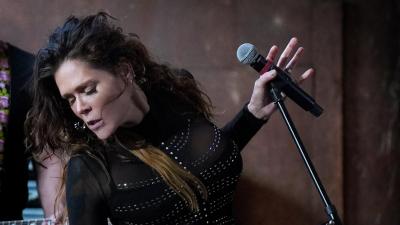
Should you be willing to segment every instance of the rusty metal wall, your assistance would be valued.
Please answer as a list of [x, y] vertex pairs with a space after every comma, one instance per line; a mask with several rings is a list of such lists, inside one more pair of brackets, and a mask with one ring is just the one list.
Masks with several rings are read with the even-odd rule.
[[344, 74], [344, 122], [345, 170], [345, 216], [348, 224], [375, 224], [396, 225], [400, 224], [400, 173], [399, 169], [400, 155], [400, 46], [400, 1], [373, 1], [350, 0], [344, 4], [345, 26], [344, 47], [345, 51], [344, 65], [345, 69]]

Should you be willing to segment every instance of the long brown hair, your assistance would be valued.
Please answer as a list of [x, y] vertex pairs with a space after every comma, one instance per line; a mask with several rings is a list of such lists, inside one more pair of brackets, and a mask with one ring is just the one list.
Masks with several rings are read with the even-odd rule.
[[[29, 112], [25, 124], [27, 136], [26, 144], [37, 160], [46, 148], [53, 153], [60, 152], [65, 162], [77, 151], [95, 151], [91, 144], [100, 142], [93, 133], [87, 130], [77, 131], [76, 125], [83, 122], [75, 116], [67, 102], [61, 98], [54, 79], [54, 74], [62, 63], [67, 60], [82, 60], [94, 68], [108, 71], [112, 74], [116, 74], [121, 63], [127, 63], [135, 75], [135, 80], [145, 93], [150, 93], [154, 90], [166, 90], [179, 101], [190, 106], [197, 112], [210, 119], [212, 106], [208, 97], [199, 88], [196, 82], [189, 76], [177, 76], [169, 66], [157, 63], [150, 56], [148, 52], [137, 36], [124, 34], [121, 28], [114, 25], [110, 20], [114, 18], [103, 12], [100, 13], [82, 18], [69, 17], [63, 25], [59, 27], [50, 35], [47, 46], [39, 50], [36, 57], [32, 90], [33, 98], [33, 106]], [[189, 205], [194, 210], [198, 210], [198, 205], [192, 187], [200, 187], [203, 197], [207, 196], [204, 186], [198, 178], [184, 170], [164, 153], [153, 146], [147, 146], [139, 149], [132, 149], [132, 153], [158, 172], [167, 184], [177, 192]]]

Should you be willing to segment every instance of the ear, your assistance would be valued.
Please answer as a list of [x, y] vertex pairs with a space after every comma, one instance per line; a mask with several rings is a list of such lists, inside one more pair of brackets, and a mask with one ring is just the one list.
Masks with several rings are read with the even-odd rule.
[[126, 62], [122, 62], [118, 64], [117, 75], [119, 76], [125, 81], [131, 84], [132, 84], [135, 78], [135, 74], [131, 64], [130, 64]]

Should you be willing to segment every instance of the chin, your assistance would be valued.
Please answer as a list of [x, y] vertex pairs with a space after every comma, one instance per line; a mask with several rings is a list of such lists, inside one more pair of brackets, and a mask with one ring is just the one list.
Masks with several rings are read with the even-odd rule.
[[98, 131], [93, 131], [93, 132], [100, 140], [104, 140], [108, 138], [114, 133], [114, 129], [108, 129], [107, 127], [103, 127], [97, 130]]
[[95, 133], [98, 138], [98, 139], [102, 140], [106, 140], [109, 136], [110, 138], [110, 135], [107, 135]]

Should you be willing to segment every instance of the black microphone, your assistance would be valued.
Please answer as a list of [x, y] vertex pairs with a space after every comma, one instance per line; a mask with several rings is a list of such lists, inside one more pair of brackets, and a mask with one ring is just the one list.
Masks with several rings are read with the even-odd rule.
[[248, 64], [256, 70], [261, 75], [268, 71], [272, 70], [276, 70], [277, 74], [276, 78], [272, 81], [277, 88], [284, 93], [290, 98], [297, 104], [305, 110], [317, 117], [321, 115], [323, 111], [323, 108], [317, 104], [313, 98], [304, 91], [294, 82], [290, 76], [290, 74], [276, 66], [270, 61], [265, 59], [265, 57], [257, 53], [254, 45], [247, 43], [243, 43], [237, 50], [237, 57], [240, 62], [244, 64]]

